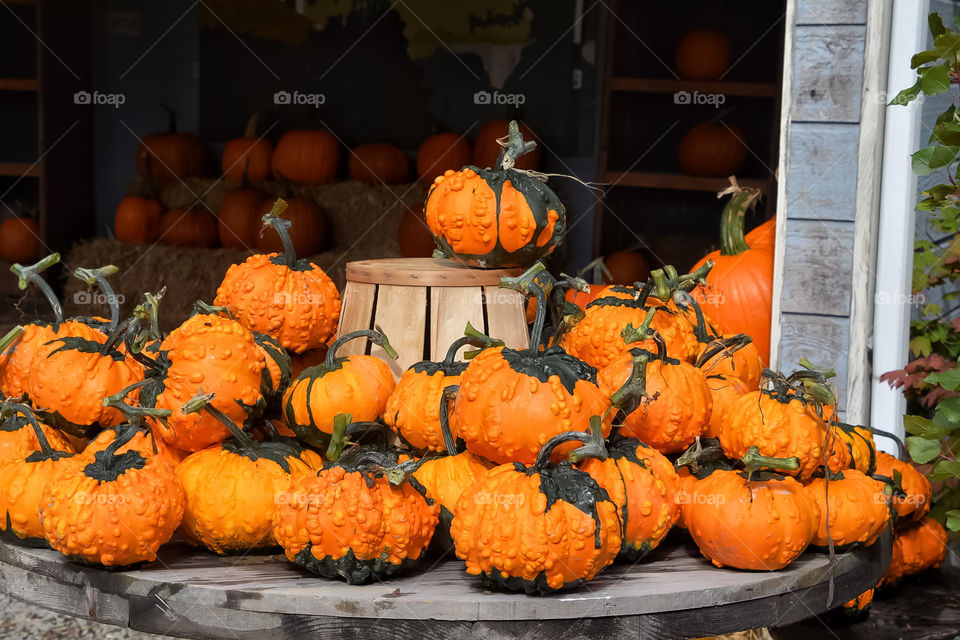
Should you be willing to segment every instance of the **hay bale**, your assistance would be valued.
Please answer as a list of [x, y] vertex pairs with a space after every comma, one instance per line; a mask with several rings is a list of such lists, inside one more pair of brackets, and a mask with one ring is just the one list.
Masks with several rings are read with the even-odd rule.
[[[94, 267], [114, 263], [121, 271], [111, 279], [121, 303], [122, 313], [128, 315], [146, 291], [155, 292], [167, 284], [167, 293], [161, 305], [161, 324], [166, 330], [176, 326], [190, 314], [194, 301], [199, 298], [211, 302], [228, 266], [246, 259], [253, 251], [225, 249], [205, 249], [129, 244], [105, 238], [78, 242], [63, 260], [71, 270], [79, 266]], [[330, 223], [330, 249], [310, 258], [330, 275], [342, 291], [346, 263], [354, 260], [399, 257], [398, 228], [405, 206], [421, 207], [426, 191], [422, 185], [372, 186], [350, 181], [328, 185], [292, 188], [294, 195], [313, 198], [327, 212]], [[167, 208], [188, 206], [197, 200], [195, 194], [203, 194], [203, 201], [213, 212], [217, 211], [224, 194], [237, 184], [190, 178], [186, 183], [162, 187], [159, 198]], [[64, 310], [67, 315], [107, 315], [107, 306], [88, 294], [86, 284], [69, 276], [64, 285]], [[286, 195], [286, 187], [278, 183], [264, 183], [257, 185], [272, 195]]]

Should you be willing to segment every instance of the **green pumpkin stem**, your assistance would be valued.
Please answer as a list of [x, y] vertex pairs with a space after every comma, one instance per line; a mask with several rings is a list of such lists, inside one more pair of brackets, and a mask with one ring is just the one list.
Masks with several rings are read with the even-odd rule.
[[701, 436], [697, 436], [694, 444], [687, 448], [677, 459], [675, 463], [676, 469], [688, 465], [695, 473], [704, 463], [722, 459], [725, 456], [723, 450], [718, 440], [714, 439], [710, 439], [706, 447], [703, 446]]
[[639, 327], [634, 327], [632, 323], [628, 323], [621, 332], [621, 336], [625, 343], [630, 344], [636, 342], [643, 342], [647, 340], [651, 332], [650, 326], [657, 310], [656, 308], [648, 308], [643, 321]]
[[524, 141], [517, 122], [515, 120], [511, 120], [508, 126], [508, 134], [504, 143], [503, 138], [496, 140], [503, 148], [498, 163], [500, 168], [504, 170], [513, 169], [516, 159], [522, 155], [534, 150], [537, 146], [535, 141]]
[[110, 315], [109, 332], [112, 333], [117, 327], [119, 320], [119, 308], [118, 299], [112, 287], [108, 282], [107, 277], [117, 274], [119, 270], [115, 265], [107, 265], [102, 267], [93, 269], [81, 268], [77, 268], [72, 275], [85, 282], [90, 287], [97, 286], [105, 296], [110, 310]]
[[40, 459], [44, 460], [51, 459], [56, 459], [73, 456], [71, 453], [54, 450], [50, 444], [42, 428], [33, 411], [28, 405], [10, 400], [4, 400], [0, 406], [0, 419], [4, 420], [19, 413], [27, 419], [33, 429], [36, 438], [40, 447]]
[[[800, 365], [805, 369], [796, 371], [786, 378], [787, 383], [792, 386], [798, 383], [803, 387], [804, 396], [822, 405], [831, 405], [836, 404], [837, 400], [836, 396], [828, 381], [831, 378], [836, 376], [835, 370], [831, 368], [824, 369], [815, 367], [807, 358], [801, 358]], [[818, 406], [818, 413], [823, 413]]]
[[658, 299], [665, 303], [669, 301], [672, 296], [672, 292], [667, 280], [665, 272], [661, 269], [656, 269], [651, 272], [651, 278], [654, 284], [655, 294]]
[[0, 353], [4, 352], [21, 336], [24, 331], [24, 327], [21, 325], [16, 325], [7, 332], [0, 340]]
[[263, 225], [263, 229], [272, 226], [280, 238], [284, 249], [284, 261], [288, 267], [296, 264], [297, 258], [294, 246], [289, 234], [289, 230], [292, 225], [291, 221], [280, 217], [287, 207], [287, 202], [282, 198], [277, 198], [269, 212], [262, 217]]
[[226, 427], [234, 439], [249, 453], [254, 453], [260, 444], [241, 428], [235, 424], [231, 418], [210, 403], [216, 394], [210, 393], [205, 394], [200, 391], [180, 409], [183, 414], [197, 413], [204, 410]]
[[555, 449], [562, 444], [573, 441], [582, 442], [582, 446], [570, 452], [567, 457], [570, 462], [575, 463], [587, 458], [595, 458], [604, 461], [607, 457], [602, 430], [602, 417], [593, 415], [590, 419], [590, 432], [573, 431], [560, 433], [547, 441], [540, 450], [533, 467], [537, 471], [542, 470], [549, 461], [550, 457]]
[[60, 302], [50, 286], [39, 274], [60, 261], [60, 253], [54, 253], [45, 257], [33, 265], [25, 266], [18, 263], [11, 265], [10, 269], [18, 278], [18, 288], [25, 291], [30, 282], [39, 288], [47, 300], [55, 316], [56, 323], [63, 323], [63, 314]]
[[374, 330], [361, 330], [352, 332], [339, 337], [330, 347], [326, 356], [324, 365], [328, 372], [336, 369], [338, 359], [336, 355], [339, 350], [343, 345], [352, 340], [364, 337], [368, 338], [375, 344], [381, 347], [391, 359], [395, 359], [399, 356], [390, 344], [387, 337], [378, 326]]
[[125, 399], [131, 391], [146, 386], [154, 381], [147, 379], [133, 384], [112, 395], [104, 397], [102, 401], [102, 406], [115, 408], [122, 413], [128, 424], [137, 425], [142, 424], [143, 418], [155, 418], [163, 421], [172, 414], [171, 410], [130, 405]]
[[346, 437], [347, 425], [351, 423], [352, 419], [351, 414], [339, 413], [334, 418], [334, 424], [333, 433], [330, 439], [326, 453], [326, 458], [331, 461], [338, 462], [346, 445]]
[[466, 345], [471, 345], [480, 347], [478, 350], [465, 352], [464, 357], [468, 361], [477, 355], [484, 349], [494, 347], [504, 346], [504, 341], [492, 338], [484, 334], [472, 326], [469, 320], [464, 331], [464, 336], [456, 340], [450, 347], [447, 352], [443, 361], [444, 365], [451, 365], [454, 363], [456, 354], [459, 349]]
[[730, 186], [718, 193], [716, 197], [721, 198], [726, 195], [732, 196], [724, 207], [721, 222], [721, 255], [729, 256], [740, 254], [750, 249], [745, 240], [744, 229], [745, 214], [757, 204], [762, 192], [756, 188], [742, 188], [738, 185], [735, 177], [730, 176]]
[[646, 384], [646, 369], [650, 356], [645, 352], [634, 356], [631, 373], [627, 380], [610, 398], [612, 407], [619, 409], [628, 414], [633, 412], [642, 402], [647, 395]]
[[233, 319], [232, 311], [226, 306], [214, 305], [204, 302], [203, 300], [197, 299], [194, 303], [194, 309], [196, 313], [211, 315], [224, 315], [228, 318]]
[[720, 337], [711, 333], [706, 324], [706, 319], [698, 302], [686, 291], [680, 290], [675, 294], [674, 298], [679, 301], [678, 304], [693, 309], [697, 320], [693, 330], [694, 334], [698, 341], [702, 344], [708, 343], [712, 340]]
[[745, 334], [738, 334], [725, 338], [720, 338], [710, 341], [707, 346], [698, 357], [694, 364], [700, 369], [716, 356], [722, 353], [727, 357], [731, 357], [737, 351], [745, 347], [752, 342], [752, 338]]
[[780, 458], [761, 455], [757, 446], [751, 446], [741, 459], [745, 466], [749, 479], [754, 473], [762, 468], [790, 471], [799, 469], [800, 461], [798, 457]]
[[457, 454], [456, 442], [449, 424], [449, 402], [455, 399], [460, 388], [459, 385], [449, 385], [443, 389], [440, 403], [439, 414], [439, 419], [445, 446], [448, 454], [453, 455]]
[[158, 340], [162, 337], [159, 330], [159, 302], [165, 294], [167, 287], [163, 287], [156, 295], [145, 291], [144, 296], [145, 301], [134, 308], [133, 313], [136, 325], [132, 337], [126, 337], [125, 342], [132, 357], [148, 368], [155, 370], [159, 368], [156, 362], [144, 355], [142, 351], [147, 342], [151, 340]]

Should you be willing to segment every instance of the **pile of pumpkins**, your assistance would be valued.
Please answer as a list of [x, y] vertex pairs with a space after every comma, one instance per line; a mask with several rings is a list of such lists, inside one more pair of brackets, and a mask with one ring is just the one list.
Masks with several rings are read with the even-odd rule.
[[[222, 555], [280, 547], [290, 561], [318, 575], [360, 584], [396, 575], [431, 552], [451, 549], [487, 587], [541, 594], [582, 585], [618, 561], [637, 562], [676, 528], [685, 528], [704, 557], [719, 567], [766, 571], [785, 568], [809, 547], [832, 550], [872, 544], [893, 523], [896, 529], [895, 558], [884, 582], [939, 564], [946, 550], [944, 528], [929, 517], [930, 484], [915, 468], [875, 449], [871, 429], [837, 422], [828, 373], [808, 365], [788, 377], [765, 369], [749, 335], [723, 333], [697, 303], [713, 264], [682, 275], [670, 267], [654, 270], [648, 281], [607, 287], [583, 308], [568, 301], [568, 292], [587, 288], [580, 278], [553, 277], [539, 260], [556, 246], [566, 229], [563, 206], [539, 177], [515, 167], [512, 156], [530, 150], [514, 124], [497, 168], [449, 170], [435, 180], [424, 209], [440, 250], [464, 262], [535, 262], [521, 275], [500, 281], [537, 301], [528, 348], [512, 348], [468, 325], [441, 361], [417, 362], [395, 379], [387, 362], [373, 355], [343, 355], [344, 346], [354, 340], [372, 341], [390, 358], [397, 355], [379, 328], [337, 336], [340, 292], [319, 266], [296, 256], [281, 198], [263, 218], [281, 240], [283, 251], [257, 254], [228, 269], [214, 299], [164, 337], [156, 323], [163, 293], [147, 294], [130, 318], [121, 319], [115, 304], [110, 318], [61, 318], [57, 299], [39, 273], [57, 258], [14, 268], [24, 288], [32, 282], [49, 297], [56, 321], [13, 328], [0, 342], [0, 531], [17, 542], [48, 545], [74, 560], [118, 568], [151, 561], [177, 531], [188, 542]], [[109, 266], [74, 273], [112, 301]], [[463, 210], [492, 223], [470, 226]], [[463, 198], [484, 206], [462, 209]]]

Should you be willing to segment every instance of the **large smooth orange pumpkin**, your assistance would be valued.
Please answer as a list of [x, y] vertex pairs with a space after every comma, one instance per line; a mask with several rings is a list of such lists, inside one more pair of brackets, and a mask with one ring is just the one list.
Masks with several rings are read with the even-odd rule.
[[169, 246], [200, 247], [215, 247], [218, 240], [217, 219], [201, 205], [196, 205], [185, 209], [181, 208], [170, 209], [163, 215], [160, 222], [162, 243]]
[[271, 196], [259, 189], [250, 187], [233, 190], [224, 195], [218, 214], [218, 232], [221, 245], [226, 248], [252, 249], [257, 241], [260, 228], [262, 224], [261, 219], [267, 202]]
[[377, 143], [375, 144], [362, 144], [353, 149], [348, 160], [348, 174], [351, 180], [373, 185], [384, 184], [399, 184], [405, 182], [409, 174], [409, 161], [404, 151], [394, 145]]
[[731, 54], [730, 39], [727, 35], [715, 31], [703, 30], [696, 30], [688, 33], [679, 41], [676, 53], [676, 69], [681, 78], [688, 80], [719, 80], [729, 67]]
[[643, 255], [630, 251], [618, 251], [609, 255], [604, 261], [604, 265], [609, 273], [608, 284], [620, 284], [631, 285], [636, 282], [646, 280], [650, 275], [650, 267]]
[[[292, 221], [292, 225], [288, 230], [296, 255], [306, 257], [314, 255], [322, 251], [326, 243], [327, 223], [326, 213], [314, 200], [304, 197], [288, 197], [287, 207], [279, 217]], [[257, 251], [263, 253], [284, 252], [283, 245], [275, 229], [271, 226], [263, 231], [261, 236], [257, 238], [255, 245]], [[264, 205], [261, 215], [269, 210], [272, 204], [269, 199]]]
[[776, 235], [776, 215], [765, 222], [759, 225], [745, 235], [745, 239], [748, 246], [752, 248], [767, 247], [772, 249], [775, 245]]
[[[500, 156], [502, 149], [497, 140], [508, 136], [509, 130], [509, 120], [494, 120], [486, 123], [476, 137], [473, 150], [473, 165], [480, 168], [499, 168], [494, 166]], [[516, 158], [514, 168], [529, 170], [538, 170], [540, 162], [540, 151], [539, 146]], [[520, 132], [524, 140], [535, 140], [535, 134], [526, 124], [518, 123]]]
[[166, 182], [202, 175], [204, 160], [204, 148], [200, 139], [196, 134], [177, 132], [176, 113], [168, 108], [169, 118], [168, 132], [150, 133], [143, 140], [138, 149], [137, 158], [139, 175]]
[[242, 181], [245, 174], [248, 181], [257, 182], [267, 180], [271, 175], [271, 166], [273, 151], [273, 145], [268, 139], [256, 137], [256, 127], [259, 114], [254, 113], [249, 120], [243, 137], [230, 140], [226, 144], [222, 155], [221, 164], [223, 174], [226, 179], [236, 181]]
[[39, 228], [36, 221], [31, 218], [9, 218], [0, 225], [0, 258], [10, 262], [29, 263], [35, 260], [39, 252], [40, 244]]
[[282, 136], [274, 150], [272, 158], [272, 170], [276, 179], [292, 181], [297, 184], [326, 184], [332, 182], [336, 176], [340, 160], [340, 150], [336, 138], [327, 130], [292, 130]]
[[404, 258], [425, 257], [431, 257], [436, 246], [432, 232], [426, 222], [423, 212], [407, 206], [403, 212], [398, 232], [400, 253]]
[[117, 240], [130, 243], [150, 243], [156, 241], [160, 235], [160, 224], [164, 209], [161, 203], [154, 199], [135, 195], [124, 198], [117, 207], [114, 222], [114, 233]]
[[745, 133], [740, 127], [721, 122], [707, 121], [694, 126], [681, 140], [678, 150], [679, 163], [683, 172], [694, 176], [715, 177], [726, 177], [738, 173], [742, 168], [747, 158], [747, 149], [745, 143]]
[[724, 207], [721, 225], [721, 249], [710, 253], [694, 266], [694, 271], [710, 259], [715, 263], [706, 278], [706, 288], [700, 286], [693, 292], [704, 312], [718, 324], [725, 334], [744, 333], [751, 336], [766, 367], [769, 360], [774, 251], [771, 247], [749, 248], [744, 238], [744, 218], [746, 211], [755, 206], [761, 194], [758, 189], [738, 187], [735, 179], [731, 178], [731, 186], [720, 194], [730, 194], [731, 198]]
[[464, 137], [454, 133], [439, 133], [425, 139], [418, 150], [416, 163], [417, 173], [420, 181], [426, 184], [431, 184], [437, 176], [441, 176], [448, 170], [457, 171], [466, 165], [471, 164], [473, 151], [470, 142]]

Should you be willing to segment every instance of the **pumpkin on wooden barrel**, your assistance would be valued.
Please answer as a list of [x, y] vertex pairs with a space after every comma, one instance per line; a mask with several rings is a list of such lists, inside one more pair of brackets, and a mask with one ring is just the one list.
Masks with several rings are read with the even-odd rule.
[[488, 170], [469, 165], [458, 171], [447, 171], [433, 182], [425, 203], [425, 218], [436, 239], [439, 250], [447, 257], [472, 266], [487, 268], [528, 266], [552, 252], [566, 233], [566, 215], [564, 206], [544, 181], [515, 169], [515, 160], [533, 149], [536, 143], [524, 140], [516, 124], [511, 122], [509, 142], [498, 164]]

